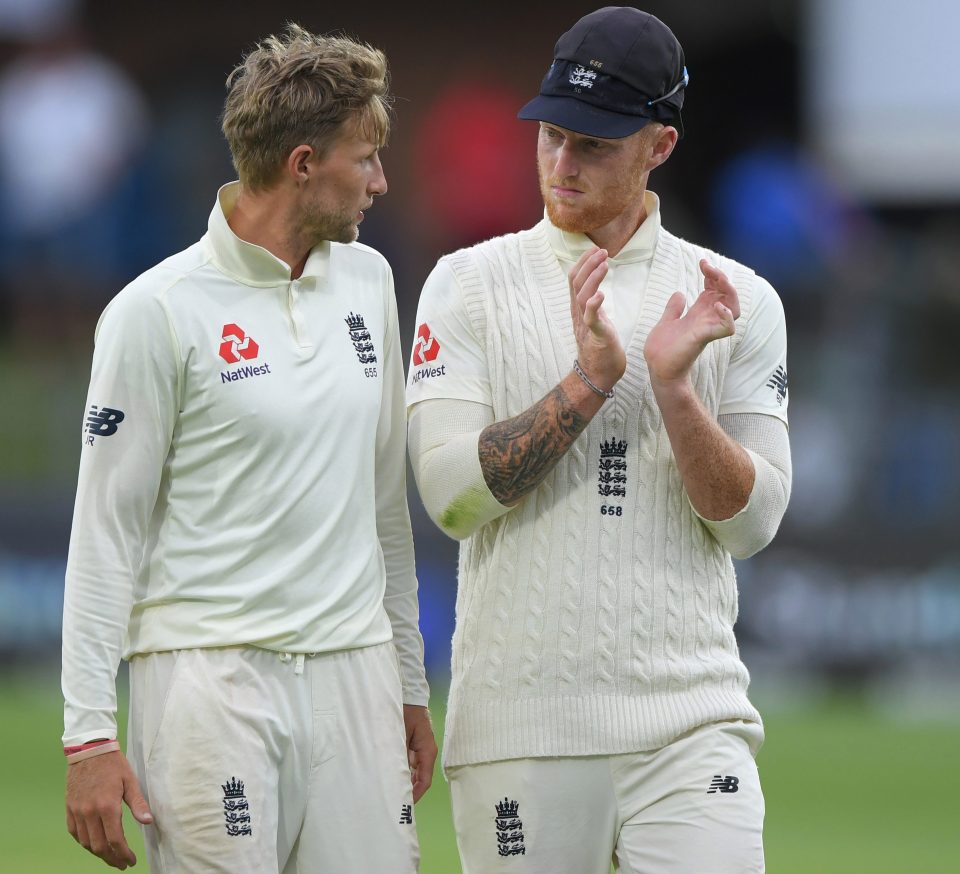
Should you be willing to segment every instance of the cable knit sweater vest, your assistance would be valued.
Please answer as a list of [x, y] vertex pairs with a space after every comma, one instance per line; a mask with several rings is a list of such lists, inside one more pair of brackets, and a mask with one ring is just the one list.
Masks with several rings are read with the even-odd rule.
[[[742, 311], [735, 336], [708, 345], [691, 375], [699, 397], [715, 416], [729, 358], [750, 320], [752, 270], [661, 230], [640, 317], [627, 349], [627, 369], [615, 393], [539, 487], [511, 511], [483, 527], [461, 545], [450, 695], [445, 738], [445, 767], [514, 758], [614, 754], [658, 748], [698, 725], [720, 720], [761, 718], [747, 698], [748, 673], [739, 656], [733, 630], [737, 612], [736, 580], [731, 559], [700, 522], [689, 505], [651, 389], [643, 353], [644, 341], [674, 291], [684, 290], [691, 303], [703, 286], [697, 261], [705, 256], [724, 270], [738, 288]], [[458, 279], [473, 328], [486, 350], [496, 420], [511, 418], [537, 402], [570, 371], [576, 354], [567, 282], [541, 225], [446, 256]]]

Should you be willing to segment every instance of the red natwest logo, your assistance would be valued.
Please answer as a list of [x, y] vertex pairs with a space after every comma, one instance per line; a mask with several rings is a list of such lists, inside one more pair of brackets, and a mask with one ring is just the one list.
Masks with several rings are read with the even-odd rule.
[[222, 342], [219, 349], [219, 354], [228, 364], [234, 364], [242, 360], [255, 360], [259, 354], [259, 347], [253, 338], [247, 336], [243, 330], [237, 325], [232, 323], [224, 326], [222, 332]]
[[428, 324], [424, 323], [419, 326], [416, 339], [414, 345], [412, 358], [414, 365], [420, 366], [428, 362], [434, 361], [438, 356], [440, 349], [440, 344], [431, 334]]

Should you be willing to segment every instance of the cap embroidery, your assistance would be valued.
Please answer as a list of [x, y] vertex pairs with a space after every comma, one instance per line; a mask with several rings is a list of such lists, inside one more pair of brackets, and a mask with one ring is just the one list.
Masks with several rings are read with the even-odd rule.
[[597, 75], [596, 71], [588, 70], [582, 66], [578, 65], [572, 69], [569, 79], [569, 83], [574, 86], [580, 86], [588, 88], [592, 88]]

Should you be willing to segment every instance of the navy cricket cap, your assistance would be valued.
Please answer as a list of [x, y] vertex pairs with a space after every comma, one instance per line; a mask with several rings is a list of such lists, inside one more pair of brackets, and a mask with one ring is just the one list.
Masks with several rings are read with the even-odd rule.
[[671, 30], [655, 16], [631, 7], [604, 7], [585, 16], [559, 38], [554, 50], [554, 60], [542, 82], [539, 95], [523, 107], [518, 114], [520, 119], [543, 121], [584, 135], [606, 138], [621, 138], [634, 133], [653, 120], [676, 127], [681, 137], [683, 130], [680, 113], [688, 80], [683, 49]]

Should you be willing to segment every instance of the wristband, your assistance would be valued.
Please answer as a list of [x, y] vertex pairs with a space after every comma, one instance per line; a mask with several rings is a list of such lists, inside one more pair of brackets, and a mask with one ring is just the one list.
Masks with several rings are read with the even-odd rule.
[[574, 359], [574, 369], [577, 374], [590, 389], [595, 393], [608, 399], [613, 398], [614, 396], [614, 389], [607, 391], [595, 385], [586, 375], [579, 364], [578, 360]]
[[68, 764], [73, 764], [86, 759], [112, 752], [119, 751], [120, 746], [117, 740], [100, 740], [76, 746], [73, 746], [64, 748], [64, 753]]

